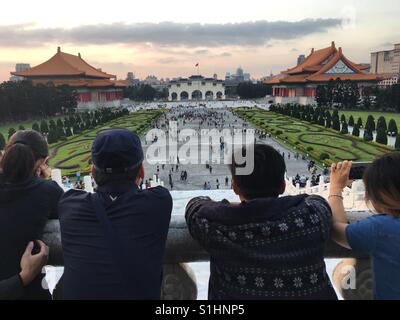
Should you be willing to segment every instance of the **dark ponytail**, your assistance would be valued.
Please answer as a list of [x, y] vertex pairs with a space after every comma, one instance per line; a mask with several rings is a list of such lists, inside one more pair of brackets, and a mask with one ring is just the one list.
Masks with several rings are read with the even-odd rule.
[[0, 167], [3, 173], [3, 181], [6, 183], [19, 183], [27, 180], [32, 177], [34, 172], [35, 160], [33, 152], [30, 146], [19, 142], [12, 144], [8, 144], [6, 147], [0, 163]]

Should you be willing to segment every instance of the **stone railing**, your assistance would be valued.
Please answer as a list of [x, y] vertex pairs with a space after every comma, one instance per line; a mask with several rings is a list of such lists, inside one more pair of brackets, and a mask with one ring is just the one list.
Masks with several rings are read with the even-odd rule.
[[[168, 300], [193, 300], [197, 298], [197, 287], [195, 275], [187, 263], [194, 262], [202, 262], [209, 261], [209, 255], [193, 240], [188, 231], [185, 220], [183, 216], [173, 215], [169, 229], [164, 266], [164, 275], [162, 291], [162, 298]], [[333, 277], [335, 285], [339, 290], [345, 299], [370, 299], [372, 295], [371, 290], [372, 279], [369, 258], [365, 256], [359, 255], [354, 252], [342, 248], [332, 242], [327, 245], [325, 258], [346, 258], [335, 270]], [[63, 266], [63, 258], [61, 244], [59, 220], [52, 220], [47, 225], [45, 231], [44, 240], [51, 247], [49, 260], [49, 264], [55, 266]], [[344, 290], [342, 284], [352, 271], [351, 270], [355, 271], [357, 285], [356, 290]], [[354, 212], [349, 214], [351, 222], [357, 220], [364, 218], [368, 215], [366, 212]]]
[[[164, 274], [162, 292], [163, 299], [170, 300], [193, 300], [197, 298], [197, 285], [195, 276], [188, 263], [209, 261], [209, 256], [189, 234], [183, 214], [174, 208], [168, 235], [164, 265]], [[361, 255], [341, 247], [331, 241], [326, 247], [325, 258], [340, 258], [344, 260], [334, 269], [333, 279], [335, 286], [345, 299], [372, 299], [372, 276], [369, 257]], [[366, 218], [370, 215], [364, 201], [364, 186], [362, 181], [355, 181], [351, 189], [347, 187], [343, 193], [345, 206], [348, 211], [349, 221], [353, 222]], [[60, 227], [58, 220], [52, 220], [46, 225], [44, 239], [51, 249], [50, 253], [49, 264], [53, 266], [63, 266], [63, 260], [61, 244]], [[322, 183], [318, 186], [312, 187], [308, 183], [305, 189], [293, 186], [290, 178], [286, 178], [287, 189], [285, 193], [289, 195], [304, 194], [317, 194], [327, 199], [329, 184]], [[343, 283], [347, 281], [351, 275], [355, 276], [356, 289], [344, 289]], [[181, 202], [187, 197], [183, 192], [173, 192], [174, 204]], [[84, 179], [86, 191], [93, 192], [91, 177], [87, 176]], [[60, 172], [53, 170], [52, 178], [62, 186]], [[179, 207], [184, 207], [183, 203], [179, 203]], [[222, 197], [228, 196], [225, 192]]]
[[[369, 210], [366, 204], [365, 199], [365, 189], [364, 184], [362, 180], [353, 181], [352, 188], [346, 187], [343, 192], [344, 202], [344, 206], [347, 210], [352, 211], [367, 211]], [[285, 193], [288, 195], [295, 195], [302, 194], [319, 195], [326, 199], [327, 199], [329, 195], [329, 191], [330, 183], [324, 183], [324, 178], [322, 175], [320, 179], [320, 184], [316, 186], [311, 186], [310, 181], [308, 180], [305, 188], [300, 188], [298, 183], [295, 187], [292, 182], [292, 178], [286, 178], [286, 189]]]

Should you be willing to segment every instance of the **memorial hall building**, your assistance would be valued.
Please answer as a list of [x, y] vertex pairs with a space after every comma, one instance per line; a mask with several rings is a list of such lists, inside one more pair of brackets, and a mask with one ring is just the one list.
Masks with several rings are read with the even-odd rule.
[[216, 100], [221, 100], [225, 99], [225, 86], [223, 81], [215, 78], [206, 78], [200, 75], [194, 75], [188, 78], [179, 78], [179, 79], [170, 81], [168, 86], [169, 92], [169, 101], [185, 101]]
[[272, 85], [272, 94], [275, 99], [275, 103], [288, 103], [315, 104], [315, 99], [317, 86], [327, 84], [331, 80], [339, 79], [343, 81], [349, 81], [357, 83], [361, 93], [363, 87], [375, 85], [385, 77], [383, 75], [370, 73], [368, 72], [369, 66], [352, 62], [344, 54], [342, 48], [336, 48], [335, 44], [333, 41], [331, 46], [323, 49], [317, 50], [312, 49], [310, 54], [301, 63], [294, 67], [284, 71], [282, 71], [280, 75], [270, 78], [263, 83]]
[[79, 53], [77, 56], [62, 52], [60, 47], [58, 47], [57, 53], [47, 61], [24, 71], [18, 72], [11, 72], [12, 76], [17, 76], [32, 81], [34, 85], [42, 84], [45, 85], [52, 84], [56, 86], [68, 85], [74, 89], [79, 107], [90, 107], [88, 108], [103, 107], [120, 106], [121, 100], [124, 98], [123, 93], [125, 87], [129, 85], [126, 81], [117, 81], [115, 75], [109, 74], [88, 64]]

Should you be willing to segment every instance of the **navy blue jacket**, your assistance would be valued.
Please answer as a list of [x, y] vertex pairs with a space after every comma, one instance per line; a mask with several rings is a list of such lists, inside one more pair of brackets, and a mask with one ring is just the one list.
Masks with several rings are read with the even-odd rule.
[[[97, 191], [109, 218], [126, 254], [125, 258], [126, 266], [122, 269], [111, 252], [112, 246], [106, 235], [105, 230], [98, 220], [88, 193], [78, 190], [69, 190], [62, 198], [59, 204], [59, 209], [62, 243], [64, 259], [63, 294], [64, 299], [159, 299], [161, 294], [162, 268], [166, 242], [172, 210], [172, 199], [168, 190], [162, 187], [141, 190], [132, 182], [118, 182], [99, 187]], [[122, 270], [128, 268], [132, 273], [133, 283], [127, 283]]]
[[209, 284], [209, 299], [215, 300], [238, 299], [337, 299], [336, 295], [326, 272], [324, 257], [325, 243], [330, 240], [331, 212], [328, 204], [322, 197], [301, 195], [300, 196], [265, 199], [257, 199], [236, 204], [232, 204], [227, 201], [215, 202], [208, 198], [196, 198], [191, 200], [186, 209], [186, 218], [190, 233], [211, 255], [211, 272]]

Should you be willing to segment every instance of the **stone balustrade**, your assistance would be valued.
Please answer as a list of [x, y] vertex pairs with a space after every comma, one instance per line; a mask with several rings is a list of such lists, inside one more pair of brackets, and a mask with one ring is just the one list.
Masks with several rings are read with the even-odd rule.
[[[188, 300], [197, 298], [197, 287], [195, 275], [187, 263], [209, 261], [209, 255], [193, 240], [188, 231], [184, 217], [181, 212], [173, 212], [168, 235], [164, 265], [164, 275], [162, 293], [163, 299]], [[325, 258], [343, 258], [342, 262], [336, 267], [333, 276], [335, 285], [345, 299], [372, 299], [372, 276], [369, 257], [360, 255], [355, 252], [343, 248], [331, 241], [326, 247]], [[364, 200], [364, 186], [362, 181], [355, 181], [351, 189], [346, 187], [343, 194], [345, 207], [348, 211], [349, 221], [353, 222], [367, 218], [370, 214]], [[63, 266], [59, 220], [50, 220], [45, 229], [44, 240], [51, 248], [50, 253], [49, 264], [55, 266]], [[315, 194], [327, 198], [330, 184], [325, 184], [321, 178], [321, 185], [311, 187], [309, 183], [303, 189], [293, 186], [291, 178], [286, 178], [287, 189], [285, 193], [289, 195], [304, 194]], [[356, 289], [344, 289], [342, 285], [353, 271], [355, 271]], [[88, 175], [84, 179], [86, 191], [93, 192], [91, 179]], [[180, 192], [173, 192], [174, 203], [179, 201], [188, 196]], [[62, 186], [61, 175], [57, 170], [53, 170], [52, 178]]]
[[[164, 299], [197, 299], [197, 286], [194, 274], [187, 264], [191, 262], [202, 262], [209, 261], [209, 255], [193, 240], [188, 231], [184, 217], [177, 215], [173, 215], [170, 226], [167, 240], [164, 270], [163, 289], [162, 294]], [[341, 263], [347, 266], [350, 265], [355, 268], [357, 277], [357, 288], [361, 288], [362, 292], [358, 290], [341, 290], [341, 293], [344, 298], [371, 298], [371, 275], [368, 257], [364, 256], [343, 248], [331, 242], [327, 245], [325, 258], [347, 258]], [[47, 225], [45, 231], [44, 240], [51, 248], [50, 253], [49, 264], [55, 266], [63, 266], [63, 258], [61, 244], [59, 220], [52, 220]], [[347, 275], [337, 268], [335, 272], [334, 278], [337, 285], [341, 284]], [[350, 221], [355, 221], [366, 217], [368, 212], [353, 212], [349, 214]], [[362, 265], [362, 269], [358, 268]]]

